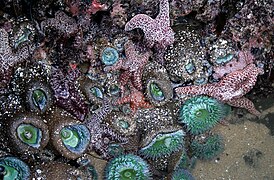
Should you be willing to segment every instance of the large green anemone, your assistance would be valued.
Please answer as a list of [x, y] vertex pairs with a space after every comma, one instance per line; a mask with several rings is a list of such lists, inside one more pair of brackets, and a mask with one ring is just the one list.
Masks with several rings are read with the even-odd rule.
[[30, 170], [27, 164], [26, 164], [22, 161], [14, 157], [1, 157], [0, 160], [0, 175], [2, 175], [3, 179], [4, 180], [22, 180], [29, 179], [30, 174]]
[[90, 134], [86, 126], [84, 125], [78, 124], [80, 125], [72, 125], [63, 127], [60, 134], [62, 142], [65, 146], [66, 148], [75, 153], [82, 153], [87, 147], [89, 143], [90, 138]]
[[179, 121], [185, 124], [186, 124], [187, 128], [192, 134], [197, 135], [203, 133], [208, 130], [212, 128], [230, 112], [230, 106], [223, 104], [216, 100], [216, 99], [205, 96], [196, 96], [186, 101], [182, 106], [180, 110], [180, 116]]
[[184, 134], [183, 130], [178, 130], [178, 131], [170, 133], [159, 133], [155, 138], [154, 137], [150, 143], [141, 149], [140, 149], [139, 153], [148, 158], [155, 159], [159, 158], [163, 156], [169, 156], [173, 153], [183, 149], [184, 143]]
[[224, 151], [224, 144], [222, 136], [217, 134], [213, 134], [215, 135], [211, 135], [204, 139], [200, 140], [194, 140], [190, 145], [193, 155], [200, 159], [209, 160], [213, 159], [215, 157]]
[[177, 169], [173, 172], [172, 176], [172, 180], [194, 180], [194, 178], [190, 172], [184, 169]]
[[30, 124], [20, 124], [17, 128], [17, 135], [22, 142], [26, 144], [35, 148], [39, 148], [40, 146], [41, 141], [42, 137], [42, 133], [40, 129]]
[[117, 157], [113, 159], [107, 164], [106, 168], [106, 172], [105, 174], [106, 180], [147, 180], [151, 179], [151, 173], [150, 173], [148, 164], [141, 158], [138, 156], [132, 154], [128, 154], [126, 155], [122, 155]]

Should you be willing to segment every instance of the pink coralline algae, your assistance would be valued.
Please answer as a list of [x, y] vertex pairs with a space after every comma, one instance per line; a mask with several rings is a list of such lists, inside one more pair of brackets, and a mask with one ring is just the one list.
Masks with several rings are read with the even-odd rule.
[[151, 54], [151, 51], [146, 52], [142, 54], [139, 54], [134, 45], [132, 41], [128, 41], [125, 45], [125, 50], [126, 58], [124, 59], [121, 58], [117, 63], [112, 66], [108, 67], [105, 68], [105, 71], [122, 70], [124, 70], [120, 76], [119, 80], [120, 82], [122, 94], [123, 94], [125, 85], [127, 84], [130, 79], [131, 79], [133, 85], [136, 89], [141, 90], [142, 88], [142, 82], [141, 82], [143, 70]]
[[168, 0], [160, 0], [160, 11], [156, 18], [154, 19], [145, 14], [139, 14], [133, 17], [125, 26], [125, 30], [128, 31], [138, 28], [142, 29], [143, 31], [149, 47], [152, 48], [155, 44], [157, 49], [158, 48], [165, 49], [174, 42], [174, 33], [171, 27], [170, 27], [169, 6]]
[[251, 90], [255, 84], [257, 79], [258, 74], [262, 74], [263, 70], [257, 67], [254, 64], [250, 64], [241, 70], [235, 71], [222, 78], [218, 83], [201, 85], [202, 86], [194, 86], [180, 87], [175, 90], [177, 94], [190, 95], [207, 95], [217, 99], [232, 106], [244, 108], [254, 115], [258, 116], [261, 113], [255, 109], [254, 104], [248, 99], [243, 96]]
[[214, 68], [214, 72], [213, 77], [216, 79], [222, 78], [225, 74], [229, 74], [230, 73], [238, 70], [243, 69], [249, 64], [253, 63], [254, 59], [253, 55], [248, 51], [240, 51], [238, 54], [238, 60], [234, 58], [234, 59], [222, 66], [215, 66]]

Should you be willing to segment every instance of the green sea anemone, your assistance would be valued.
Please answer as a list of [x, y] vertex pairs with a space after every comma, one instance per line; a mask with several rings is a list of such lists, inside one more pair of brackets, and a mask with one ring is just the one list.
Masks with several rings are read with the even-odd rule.
[[148, 164], [141, 158], [138, 156], [132, 154], [128, 154], [126, 155], [122, 155], [117, 157], [113, 159], [107, 164], [105, 176], [106, 180], [149, 180], [151, 175], [150, 173]]
[[186, 101], [183, 105], [180, 110], [180, 116], [179, 121], [186, 124], [187, 128], [192, 134], [197, 135], [203, 133], [208, 130], [212, 128], [230, 112], [230, 106], [221, 103], [215, 99], [205, 96], [196, 96]]
[[30, 124], [22, 124], [17, 127], [17, 135], [22, 142], [26, 144], [35, 148], [37, 148], [41, 145], [40, 144], [42, 137], [42, 133], [40, 129]]
[[154, 138], [153, 138], [151, 142], [140, 150], [139, 153], [147, 158], [155, 159], [159, 158], [163, 156], [168, 156], [175, 152], [179, 151], [179, 150], [183, 149], [184, 143], [184, 141], [183, 141], [185, 133], [184, 134], [183, 130], [178, 130], [178, 131], [170, 133], [164, 133], [156, 134], [158, 135]]
[[177, 169], [173, 172], [172, 176], [172, 180], [194, 180], [194, 178], [190, 172], [184, 169]]
[[14, 157], [1, 157], [0, 160], [0, 178], [2, 174], [3, 180], [22, 180], [29, 179], [30, 174], [30, 170], [27, 164], [26, 164], [22, 161]]
[[117, 50], [115, 48], [109, 47], [105, 47], [107, 48], [104, 48], [101, 54], [101, 58], [103, 63], [106, 65], [112, 65], [116, 63], [119, 59], [119, 55]]
[[121, 155], [124, 154], [124, 150], [122, 146], [119, 144], [113, 144], [115, 143], [111, 144], [108, 146], [108, 154], [112, 157], [116, 157]]
[[46, 84], [39, 82], [35, 82], [30, 85], [26, 92], [26, 101], [27, 107], [30, 111], [35, 112], [41, 114], [45, 113], [51, 106], [52, 104], [52, 96], [51, 92], [49, 88]]
[[77, 124], [78, 125], [73, 125], [67, 126], [63, 128], [62, 129], [60, 134], [62, 142], [65, 146], [66, 148], [75, 153], [80, 153], [84, 152], [87, 147], [89, 143], [90, 138], [90, 134], [86, 126], [85, 125]]
[[148, 99], [153, 105], [157, 106], [161, 106], [167, 103], [172, 97], [172, 89], [170, 81], [166, 80], [159, 80], [154, 78], [150, 78], [152, 79], [147, 80], [146, 91], [146, 95]]
[[224, 144], [222, 136], [217, 134], [213, 134], [215, 135], [211, 135], [205, 138], [202, 138], [198, 140], [194, 140], [191, 144], [190, 146], [194, 156], [195, 156], [200, 159], [209, 160], [213, 159], [216, 156], [223, 152], [224, 148]]

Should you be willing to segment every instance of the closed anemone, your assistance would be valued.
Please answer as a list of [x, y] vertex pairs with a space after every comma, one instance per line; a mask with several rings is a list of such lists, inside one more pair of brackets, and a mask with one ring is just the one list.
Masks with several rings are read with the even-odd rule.
[[193, 140], [193, 142], [191, 144], [191, 150], [193, 153], [193, 155], [200, 159], [209, 160], [213, 159], [215, 157], [224, 151], [224, 144], [222, 136], [217, 134], [216, 134], [208, 136], [204, 139], [205, 138], [201, 138], [201, 140]]
[[163, 92], [160, 88], [156, 83], [151, 83], [150, 86], [150, 92], [152, 97], [157, 101], [159, 101], [164, 100], [165, 96], [164, 98], [164, 94]]
[[96, 87], [92, 87], [90, 90], [94, 97], [95, 96], [97, 98], [103, 99], [103, 94], [100, 88]]
[[183, 144], [184, 134], [183, 130], [178, 130], [178, 131], [170, 133], [161, 133], [157, 134], [155, 138], [153, 138], [151, 142], [140, 150], [139, 153], [148, 158], [155, 159], [159, 158], [163, 156], [169, 156], [173, 153], [183, 149], [184, 143]]
[[119, 55], [117, 50], [115, 48], [109, 47], [105, 47], [107, 48], [104, 48], [101, 54], [101, 58], [102, 62], [106, 65], [112, 65], [116, 63], [119, 59]]
[[17, 135], [22, 142], [26, 144], [35, 148], [39, 148], [40, 147], [40, 143], [42, 138], [42, 133], [40, 129], [30, 124], [22, 124], [17, 127]]
[[36, 112], [40, 114], [42, 114], [51, 106], [52, 102], [52, 97], [51, 92], [47, 85], [40, 82], [36, 82], [32, 84], [31, 84], [27, 91], [26, 92], [26, 99], [27, 107], [28, 107], [30, 111]]
[[126, 111], [131, 109], [124, 107], [123, 105], [122, 110], [125, 113], [119, 112], [113, 112], [108, 116], [106, 120], [110, 123], [114, 130], [118, 132], [118, 133], [123, 135], [124, 136], [130, 136], [136, 133], [137, 129], [137, 124], [135, 120], [135, 119], [130, 116], [125, 115]]
[[190, 132], [195, 135], [203, 133], [208, 130], [212, 128], [227, 115], [230, 111], [230, 106], [221, 103], [215, 99], [204, 96], [198, 96], [190, 99], [185, 102], [182, 106], [180, 110], [180, 116], [179, 121], [185, 124]]
[[46, 95], [42, 90], [38, 89], [36, 90], [34, 90], [32, 94], [32, 98], [34, 105], [40, 109], [42, 111], [46, 106], [47, 99]]
[[141, 158], [138, 156], [132, 154], [128, 154], [126, 155], [122, 155], [117, 157], [113, 159], [108, 163], [106, 167], [105, 178], [108, 180], [119, 180], [128, 180], [132, 179], [137, 180], [147, 180], [151, 179], [151, 173], [150, 173], [148, 164]]
[[1, 157], [0, 160], [0, 175], [4, 176], [3, 177], [3, 180], [11, 180], [18, 179], [22, 180], [29, 179], [30, 174], [30, 170], [27, 164], [26, 164], [22, 161], [21, 160], [14, 157]]
[[118, 144], [110, 144], [108, 147], [108, 154], [112, 157], [116, 157], [120, 155], [124, 154], [124, 150], [122, 146]]
[[147, 84], [146, 87], [146, 94], [148, 98], [148, 99], [152, 104], [156, 106], [160, 106], [166, 104], [168, 100], [172, 98], [172, 90], [170, 82], [165, 80], [150, 79]]
[[90, 134], [86, 126], [82, 125], [69, 125], [71, 126], [67, 126], [63, 127], [60, 133], [61, 139], [66, 148], [74, 153], [83, 153], [87, 147], [89, 143], [90, 138]]

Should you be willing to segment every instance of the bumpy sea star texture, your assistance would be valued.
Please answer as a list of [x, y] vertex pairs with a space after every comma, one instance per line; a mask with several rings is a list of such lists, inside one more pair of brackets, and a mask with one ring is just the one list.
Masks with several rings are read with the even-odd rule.
[[108, 152], [108, 146], [111, 140], [112, 141], [123, 143], [127, 142], [128, 139], [118, 134], [113, 130], [105, 124], [101, 123], [112, 110], [112, 106], [110, 100], [111, 99], [105, 98], [104, 100], [103, 107], [95, 113], [85, 120], [85, 124], [86, 124], [90, 131], [91, 135], [90, 145], [89, 146], [90, 150], [93, 150], [101, 155], [106, 158], [109, 157]]
[[132, 89], [131, 94], [125, 96], [118, 99], [116, 103], [118, 105], [126, 103], [130, 103], [131, 110], [132, 115], [134, 115], [139, 108], [151, 108], [153, 107], [149, 102], [145, 101], [145, 99], [144, 94], [140, 91], [137, 90], [133, 88], [133, 91]]
[[144, 14], [139, 14], [133, 17], [125, 26], [125, 30], [128, 31], [138, 28], [141, 28], [143, 31], [148, 44], [150, 48], [156, 45], [156, 48], [162, 56], [163, 53], [169, 45], [173, 44], [174, 40], [174, 33], [171, 27], [170, 27], [169, 6], [168, 0], [160, 0], [160, 11], [156, 18], [154, 19]]
[[59, 69], [53, 68], [52, 75], [51, 73], [50, 83], [51, 87], [53, 90], [57, 105], [66, 110], [78, 119], [82, 121], [83, 121], [88, 111], [88, 108], [86, 103], [77, 90], [75, 83], [77, 79], [81, 74], [79, 70], [77, 69], [72, 69], [66, 74], [65, 74]]
[[253, 63], [254, 59], [253, 55], [250, 52], [246, 51], [241, 51], [239, 52], [238, 53], [238, 59], [233, 58], [231, 61], [222, 66], [215, 66], [214, 68], [215, 74], [214, 72], [213, 76], [215, 79], [221, 78], [226, 74], [228, 74], [238, 70], [243, 69], [249, 64]]
[[257, 79], [258, 74], [263, 73], [263, 70], [257, 67], [253, 64], [250, 64], [242, 70], [239, 70], [231, 73], [224, 77], [220, 82], [212, 84], [207, 84], [199, 86], [194, 86], [180, 87], [175, 89], [178, 94], [189, 95], [207, 95], [215, 98], [232, 106], [241, 107], [247, 109], [251, 113], [259, 116], [260, 112], [256, 110], [253, 103], [249, 100], [243, 96], [251, 90], [255, 84]]
[[131, 79], [133, 85], [136, 89], [141, 90], [142, 90], [142, 82], [141, 82], [143, 70], [151, 54], [151, 52], [149, 51], [142, 54], [139, 54], [134, 45], [132, 41], [130, 41], [125, 44], [125, 50], [126, 58], [124, 59], [121, 58], [116, 64], [110, 67], [106, 67], [105, 70], [108, 71], [120, 70], [120, 69], [124, 71], [120, 76], [120, 82], [122, 95], [124, 91], [124, 87], [128, 82]]
[[78, 28], [75, 20], [67, 15], [62, 11], [57, 11], [55, 15], [55, 18], [51, 18], [46, 20], [41, 23], [41, 27], [44, 31], [48, 28], [52, 28], [58, 31], [60, 34], [65, 35], [67, 36], [77, 32]]

